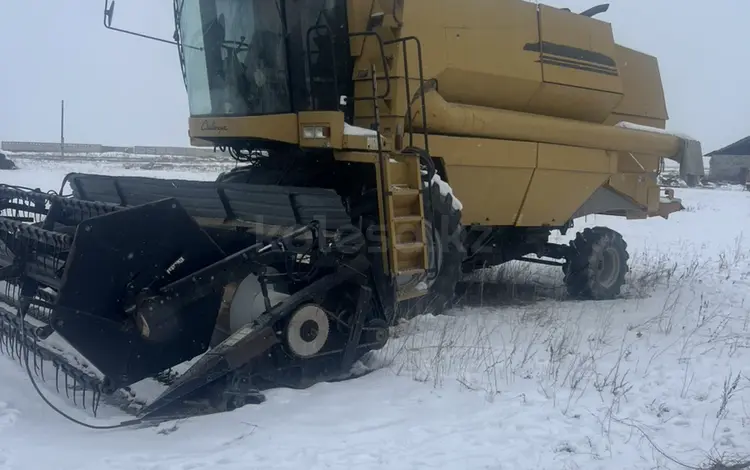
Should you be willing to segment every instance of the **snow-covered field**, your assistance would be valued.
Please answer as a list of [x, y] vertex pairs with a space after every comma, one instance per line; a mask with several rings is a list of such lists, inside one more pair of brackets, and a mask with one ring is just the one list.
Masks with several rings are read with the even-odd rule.
[[[167, 469], [414, 469], [418, 468], [511, 470], [709, 468], [711, 458], [733, 459], [750, 456], [750, 341], [750, 261], [746, 229], [750, 228], [750, 192], [724, 190], [678, 189], [688, 209], [665, 220], [629, 221], [604, 217], [578, 221], [576, 228], [605, 224], [623, 233], [631, 252], [631, 271], [623, 299], [604, 302], [578, 302], [549, 298], [529, 300], [539, 294], [556, 295], [562, 275], [552, 268], [510, 264], [499, 276], [505, 280], [512, 274], [518, 285], [502, 296], [491, 294], [498, 286], [487, 284], [482, 298], [473, 290], [465, 306], [440, 317], [420, 317], [401, 327], [397, 338], [370, 360], [383, 367], [369, 376], [343, 383], [320, 384], [302, 392], [280, 389], [268, 393], [268, 402], [229, 413], [164, 424], [157, 428], [92, 431], [74, 425], [54, 413], [36, 395], [20, 365], [0, 356], [0, 470]], [[68, 170], [199, 179], [213, 179], [222, 168], [147, 171], [118, 164], [80, 164], [74, 168], [59, 162], [18, 161], [21, 170], [0, 173], [0, 181], [55, 190]], [[97, 422], [76, 409], [66, 409], [71, 415]], [[508, 299], [508, 292], [517, 292], [521, 300]], [[97, 421], [104, 425], [119, 419], [109, 418]]]
[[142, 176], [160, 175], [164, 178], [185, 179], [215, 179], [220, 172], [229, 170], [235, 166], [234, 161], [229, 158], [222, 160], [205, 160], [186, 158], [179, 158], [163, 160], [158, 163], [154, 162], [155, 156], [148, 158], [129, 158], [124, 154], [116, 154], [125, 156], [121, 159], [95, 161], [91, 160], [77, 159], [70, 162], [35, 158], [25, 158], [11, 157], [20, 169], [10, 172], [0, 173], [0, 181], [35, 188], [42, 185], [42, 189], [59, 191], [61, 182], [66, 174], [71, 172], [94, 173]]

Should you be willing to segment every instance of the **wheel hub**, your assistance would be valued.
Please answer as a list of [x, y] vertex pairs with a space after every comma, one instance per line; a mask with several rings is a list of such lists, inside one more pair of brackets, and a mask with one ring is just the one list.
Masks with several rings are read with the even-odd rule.
[[318, 324], [313, 320], [307, 320], [300, 326], [300, 336], [304, 341], [308, 342], [312, 342], [318, 335]]
[[389, 333], [388, 324], [381, 320], [373, 320], [367, 324], [368, 331], [365, 335], [365, 342], [370, 344], [373, 350], [381, 349], [387, 342], [389, 338]]
[[618, 278], [620, 262], [620, 256], [616, 249], [610, 247], [606, 247], [600, 253], [596, 265], [596, 275], [598, 283], [607, 288], [608, 288], [615, 284]]
[[286, 342], [291, 352], [296, 355], [304, 358], [312, 356], [320, 352], [323, 348], [328, 339], [330, 328], [328, 316], [322, 308], [313, 304], [307, 304], [300, 307], [291, 315], [285, 332]]

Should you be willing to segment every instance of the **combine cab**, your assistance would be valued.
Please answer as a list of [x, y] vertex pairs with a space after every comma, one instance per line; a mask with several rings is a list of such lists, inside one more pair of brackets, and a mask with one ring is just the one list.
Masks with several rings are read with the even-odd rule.
[[[46, 193], [8, 186], [0, 186], [0, 276], [5, 286], [0, 315], [5, 351], [24, 360], [30, 373], [50, 364], [78, 390], [88, 390], [95, 405], [103, 394], [145, 419], [229, 410], [262, 399], [261, 390], [274, 386], [305, 387], [318, 381], [345, 378], [358, 358], [387, 344], [390, 326], [397, 318], [450, 308], [461, 273], [518, 259], [562, 266], [571, 297], [605, 300], [618, 296], [628, 268], [626, 244], [618, 233], [603, 227], [584, 230], [568, 246], [549, 243], [551, 230], [567, 231], [576, 218], [595, 213], [635, 219], [668, 215], [682, 208], [679, 199], [655, 183], [663, 157], [679, 161], [685, 179], [704, 174], [699, 142], [664, 132], [667, 115], [656, 59], [614, 43], [611, 26], [592, 17], [606, 6], [576, 13], [523, 1], [443, 0], [439, 9], [429, 0], [174, 0], [175, 39], [190, 104], [189, 132], [192, 144], [226, 150], [240, 165], [210, 182], [70, 173], [64, 183], [73, 194]], [[134, 407], [128, 387], [145, 379], [163, 380], [168, 388], [156, 400]], [[114, 4], [105, 1], [105, 27], [144, 36], [112, 27]]]

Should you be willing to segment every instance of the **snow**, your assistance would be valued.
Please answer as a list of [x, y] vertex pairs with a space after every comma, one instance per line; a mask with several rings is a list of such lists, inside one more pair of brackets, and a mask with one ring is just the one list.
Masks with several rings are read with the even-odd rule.
[[344, 123], [344, 135], [359, 136], [376, 136], [377, 132], [374, 130], [360, 127], [351, 125], [347, 123]]
[[[449, 194], [452, 196], [452, 208], [457, 211], [462, 211], [463, 207], [459, 199], [453, 193], [452, 189], [449, 184], [443, 181], [437, 172], [433, 176], [431, 182], [438, 185], [441, 195], [445, 196]], [[425, 183], [425, 188], [429, 184]]]
[[671, 135], [682, 139], [695, 141], [697, 140], [688, 135], [680, 133], [668, 131], [663, 129], [658, 128], [629, 122], [625, 121], [622, 121], [618, 123], [617, 122], [616, 126], [640, 131]]
[[[579, 220], [566, 236], [556, 234], [557, 241], [567, 241], [586, 226], [606, 225], [622, 233], [629, 246], [631, 270], [622, 299], [600, 302], [572, 301], [560, 296], [562, 276], [558, 268], [515, 263], [488, 272], [483, 297], [467, 294], [461, 306], [442, 316], [423, 316], [399, 325], [391, 342], [369, 360], [382, 368], [354, 381], [317, 385], [302, 391], [279, 389], [268, 392], [268, 402], [229, 413], [167, 423], [151, 428], [92, 431], [72, 424], [50, 410], [36, 395], [21, 365], [0, 356], [0, 470], [176, 469], [392, 469], [436, 468], [457, 469], [679, 469], [671, 458], [695, 468], [705, 465], [709, 456], [741, 457], [750, 454], [749, 360], [750, 356], [750, 261], [745, 233], [750, 214], [750, 192], [700, 189], [676, 189], [686, 209], [665, 219], [632, 220], [598, 216]], [[20, 171], [0, 172], [0, 182], [57, 189], [64, 174], [72, 170], [213, 180], [220, 169], [149, 171], [112, 164], [81, 163], [76, 166], [19, 159]], [[96, 420], [54, 394], [54, 386], [43, 386], [48, 399], [75, 417], [95, 424], [111, 424], [124, 418], [119, 410], [103, 410]], [[510, 289], [501, 290], [498, 281], [515, 280]]]
[[48, 190], [58, 191], [65, 175], [72, 172], [111, 174], [134, 176], [159, 176], [163, 178], [213, 180], [223, 171], [229, 170], [236, 165], [233, 161], [218, 163], [195, 162], [185, 163], [178, 162], [172, 163], [162, 163], [157, 170], [151, 169], [149, 162], [143, 163], [133, 159], [122, 162], [118, 161], [113, 162], [105, 161], [78, 160], [71, 162], [58, 160], [15, 158], [14, 160], [20, 169], [12, 171], [0, 171], [0, 183], [5, 183]]

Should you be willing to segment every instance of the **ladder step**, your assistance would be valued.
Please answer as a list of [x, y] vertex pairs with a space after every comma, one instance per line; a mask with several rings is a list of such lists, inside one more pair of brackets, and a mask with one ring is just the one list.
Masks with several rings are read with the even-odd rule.
[[415, 269], [410, 269], [402, 270], [398, 271], [398, 275], [401, 276], [411, 276], [424, 274], [426, 271], [425, 269], [413, 268]]
[[407, 243], [396, 243], [395, 246], [396, 250], [402, 252], [411, 252], [420, 251], [424, 249], [425, 245], [423, 242], [411, 242]]
[[407, 187], [392, 185], [391, 190], [393, 196], [415, 196], [420, 194], [422, 190]]
[[417, 215], [412, 215], [408, 216], [400, 216], [394, 217], [394, 221], [397, 223], [418, 223], [422, 221], [423, 220], [421, 216]]
[[428, 292], [424, 290], [414, 289], [409, 290], [402, 290], [397, 293], [398, 299], [399, 302], [423, 296]]

